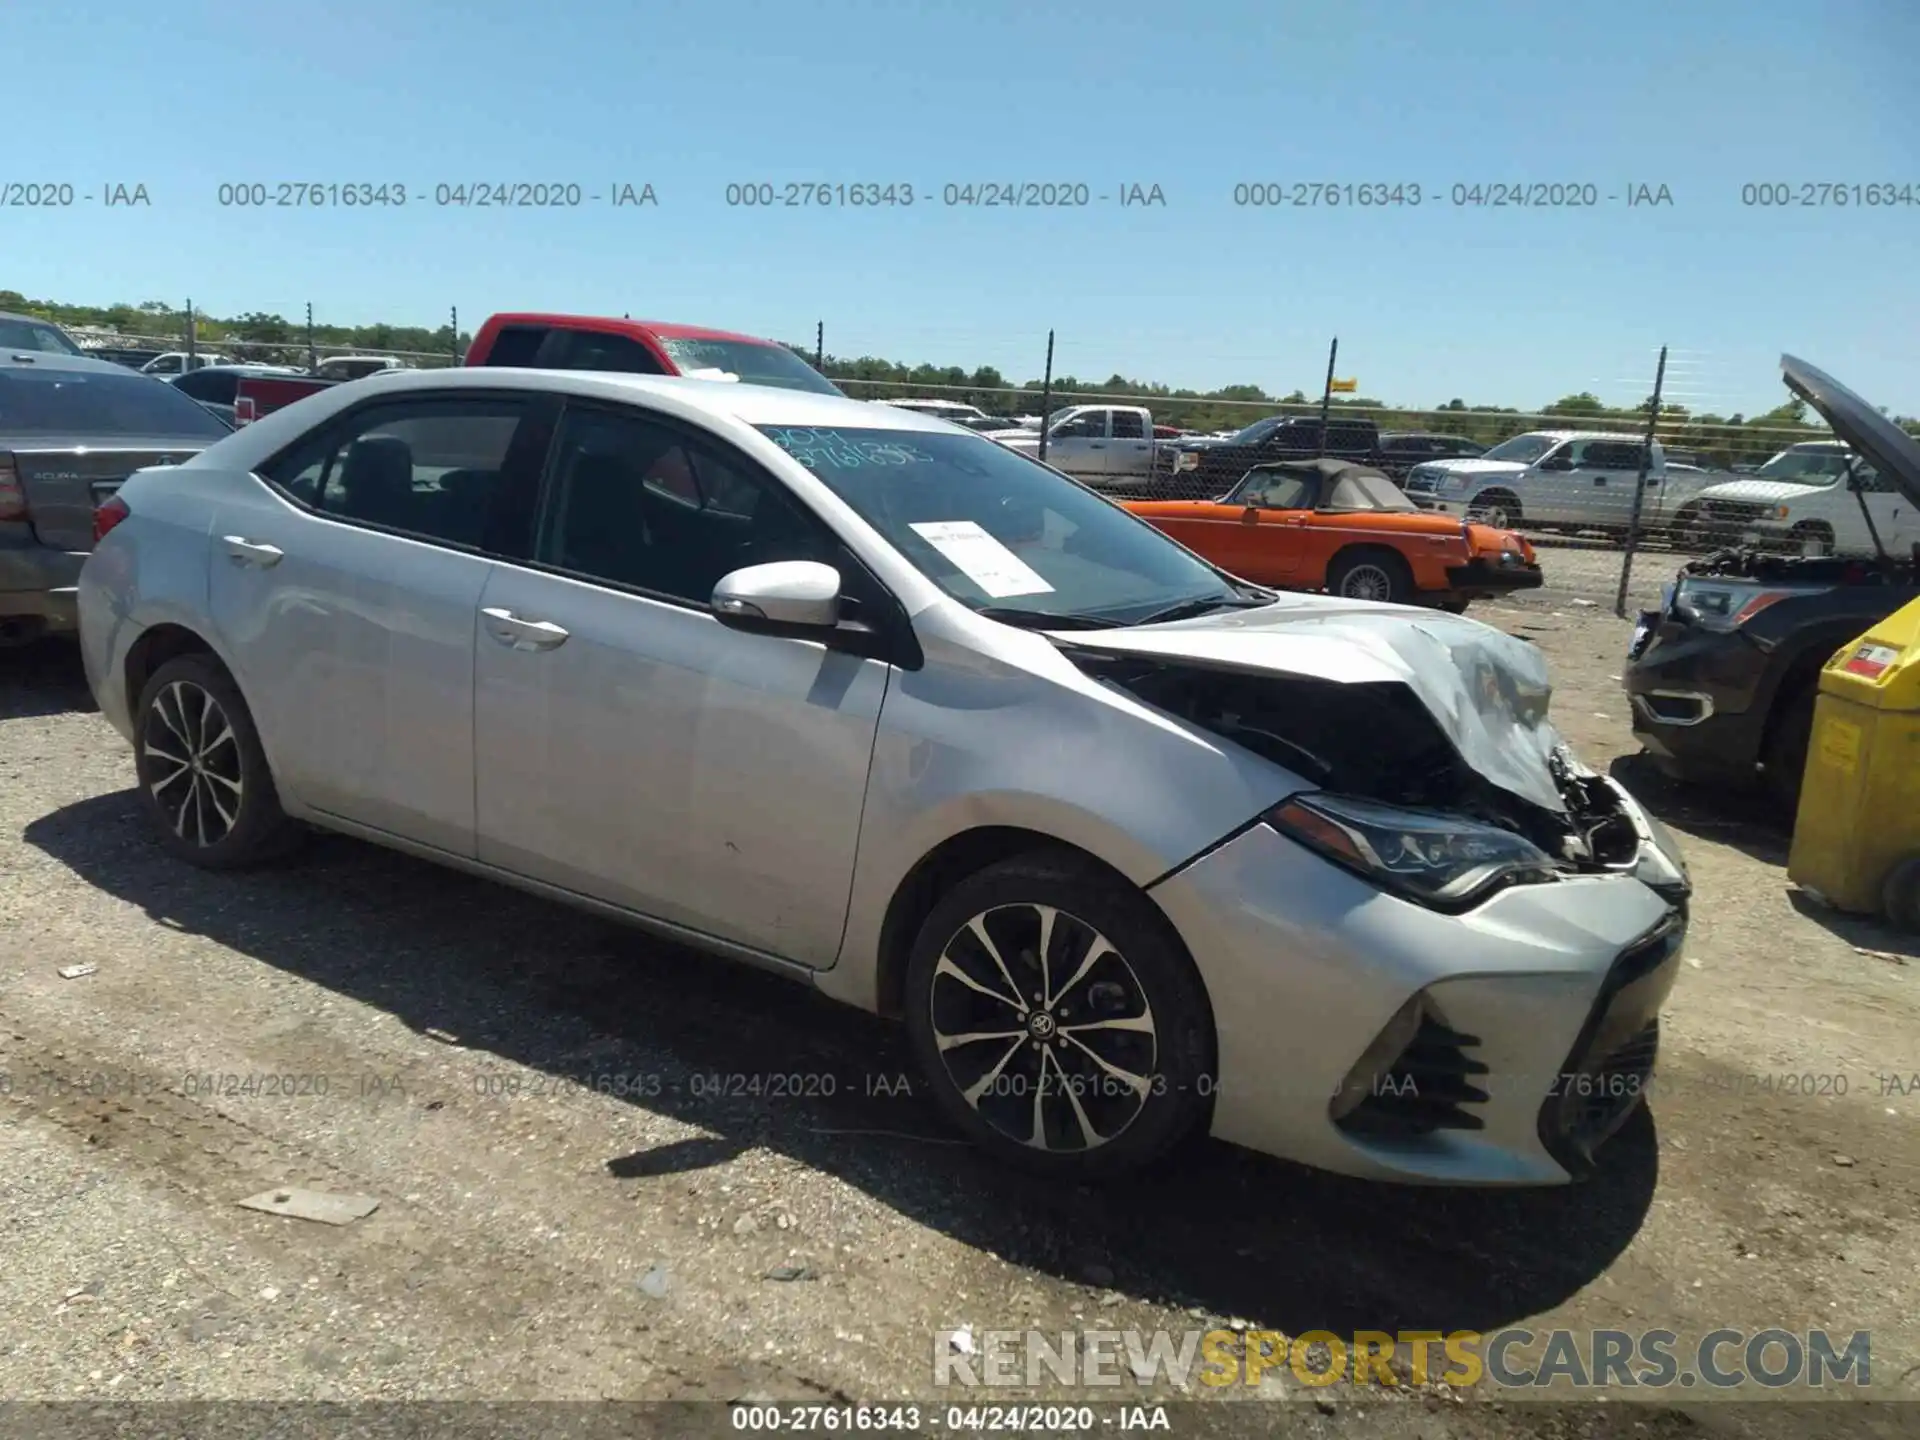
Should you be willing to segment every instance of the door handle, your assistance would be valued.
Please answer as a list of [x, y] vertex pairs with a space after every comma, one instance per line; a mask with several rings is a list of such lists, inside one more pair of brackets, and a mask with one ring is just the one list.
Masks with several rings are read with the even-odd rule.
[[1096, 441], [1094, 442], [1090, 442], [1089, 447], [1091, 449], [1101, 449], [1105, 448], [1105, 442]]
[[230, 559], [236, 564], [252, 566], [258, 568], [270, 568], [283, 558], [284, 552], [274, 545], [251, 542], [242, 537], [229, 535], [221, 538]]
[[486, 607], [480, 612], [486, 620], [489, 633], [498, 641], [512, 649], [524, 651], [538, 651], [551, 649], [565, 642], [571, 633], [553, 622], [528, 620], [500, 607]]

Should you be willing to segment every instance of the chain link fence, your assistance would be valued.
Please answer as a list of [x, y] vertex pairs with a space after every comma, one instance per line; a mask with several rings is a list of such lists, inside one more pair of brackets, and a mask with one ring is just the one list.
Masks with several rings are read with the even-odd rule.
[[[993, 368], [914, 366], [827, 354], [823, 321], [808, 344], [790, 344], [856, 400], [945, 402], [961, 422], [987, 433], [1047, 434], [1047, 461], [1117, 498], [1214, 499], [1256, 464], [1322, 454], [1364, 460], [1388, 471], [1418, 509], [1522, 530], [1538, 542], [1618, 547], [1624, 596], [1635, 551], [1647, 546], [1685, 554], [1732, 544], [1845, 552], [1920, 543], [1891, 513], [1875, 528], [1876, 476], [1855, 466], [1818, 419], [1793, 400], [1758, 415], [1739, 414], [1738, 401], [1778, 382], [1770, 358], [1664, 348], [1602, 364], [1582, 391], [1532, 411], [1454, 401], [1432, 409], [1391, 405], [1352, 394], [1359, 382], [1337, 378], [1333, 343], [1320, 393], [1265, 394], [1252, 385], [1203, 393], [1113, 379], [1091, 384], [1057, 372], [1055, 335], [1032, 338], [1038, 380], [1014, 382]], [[202, 363], [252, 363], [305, 368], [342, 356], [383, 356], [417, 369], [460, 365], [468, 342], [455, 309], [441, 328], [324, 325], [305, 304], [291, 307], [303, 320], [257, 311], [236, 320], [210, 320], [189, 306], [180, 312], [147, 305], [135, 325], [65, 324], [82, 346], [132, 365], [170, 351]], [[995, 354], [1008, 350], [1003, 335], [992, 337]], [[1288, 362], [1303, 369], [1309, 350]]]

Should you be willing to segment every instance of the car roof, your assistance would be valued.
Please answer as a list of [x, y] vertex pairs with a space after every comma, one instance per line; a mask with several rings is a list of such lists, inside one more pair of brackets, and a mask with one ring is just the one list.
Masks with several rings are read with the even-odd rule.
[[778, 342], [765, 338], [700, 326], [640, 319], [539, 312], [502, 312], [490, 317], [486, 325], [521, 325], [576, 326], [584, 322], [606, 331], [625, 330], [648, 333], [658, 338], [718, 341], [777, 346]]
[[955, 434], [952, 425], [922, 412], [816, 392], [690, 377], [644, 375], [609, 371], [569, 371], [489, 366], [383, 372], [353, 383], [379, 387], [382, 394], [419, 390], [490, 388], [582, 394], [630, 393], [637, 400], [653, 394], [668, 397], [714, 416], [738, 420], [749, 425], [789, 425], [855, 429], [922, 430], [930, 433]]
[[113, 361], [49, 352], [33, 352], [26, 354], [0, 349], [0, 368], [12, 370], [44, 370], [55, 369], [118, 375], [130, 375], [139, 373]]

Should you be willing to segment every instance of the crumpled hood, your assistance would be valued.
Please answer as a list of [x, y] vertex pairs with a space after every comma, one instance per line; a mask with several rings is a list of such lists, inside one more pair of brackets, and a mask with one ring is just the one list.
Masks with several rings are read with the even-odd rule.
[[1426, 609], [1300, 594], [1284, 596], [1274, 604], [1165, 624], [1109, 630], [1052, 632], [1052, 638], [1077, 649], [1181, 661], [1210, 668], [1294, 676], [1351, 684], [1396, 681], [1407, 685], [1429, 710], [1465, 761], [1491, 783], [1559, 815], [1568, 811], [1548, 763], [1565, 742], [1547, 718], [1552, 687], [1545, 662], [1535, 647], [1475, 620]]

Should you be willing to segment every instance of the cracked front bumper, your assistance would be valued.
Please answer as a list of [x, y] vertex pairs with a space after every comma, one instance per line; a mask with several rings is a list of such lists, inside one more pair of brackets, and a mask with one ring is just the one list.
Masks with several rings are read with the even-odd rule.
[[[1576, 1179], [1644, 1096], [1658, 1030], [1650, 1030], [1678, 972], [1686, 921], [1686, 874], [1670, 836], [1629, 801], [1642, 841], [1641, 869], [1509, 887], [1466, 914], [1446, 915], [1388, 895], [1263, 825], [1253, 826], [1150, 891], [1185, 939], [1211, 997], [1219, 1051], [1212, 1132], [1221, 1139], [1330, 1171], [1396, 1182], [1486, 1185], [1552, 1185]], [[1384, 1027], [1417, 995], [1444, 1032], [1461, 1041], [1482, 1098], [1461, 1107], [1463, 1119], [1428, 1131], [1363, 1129], [1333, 1118], [1329, 1102]]]

